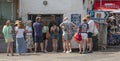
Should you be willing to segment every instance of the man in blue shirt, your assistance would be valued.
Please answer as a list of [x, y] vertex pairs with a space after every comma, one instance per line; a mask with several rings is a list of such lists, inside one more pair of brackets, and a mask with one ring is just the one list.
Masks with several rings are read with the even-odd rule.
[[40, 41], [41, 51], [44, 52], [43, 50], [44, 48], [42, 36], [42, 32], [43, 24], [41, 22], [41, 17], [36, 17], [36, 22], [33, 23], [34, 35], [35, 39], [34, 37], [35, 41], [34, 39], [35, 43], [35, 54], [37, 51], [38, 44]]

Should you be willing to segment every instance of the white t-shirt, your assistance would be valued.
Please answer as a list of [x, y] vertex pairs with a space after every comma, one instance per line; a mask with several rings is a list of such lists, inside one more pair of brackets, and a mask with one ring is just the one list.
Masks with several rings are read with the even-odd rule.
[[45, 33], [49, 30], [48, 26], [43, 26], [42, 32]]
[[32, 27], [28, 26], [26, 26], [26, 29], [28, 33], [25, 34], [27, 35], [32, 35]]
[[88, 22], [89, 26], [88, 32], [92, 32], [93, 34], [94, 26], [94, 21], [93, 20], [89, 20]]
[[18, 33], [16, 33], [16, 38], [23, 38], [24, 36], [24, 31], [26, 30], [17, 28], [14, 30]]

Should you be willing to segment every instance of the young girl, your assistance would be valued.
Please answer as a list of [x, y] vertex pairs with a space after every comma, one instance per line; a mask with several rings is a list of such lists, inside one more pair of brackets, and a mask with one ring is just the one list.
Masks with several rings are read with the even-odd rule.
[[20, 56], [21, 54], [27, 52], [27, 48], [25, 38], [24, 40], [24, 35], [25, 31], [24, 27], [21, 21], [20, 22], [19, 20], [18, 25], [15, 30], [16, 32], [16, 52], [19, 53]]
[[85, 52], [87, 40], [88, 38], [87, 32], [89, 28], [89, 24], [88, 26], [87, 21], [86, 19], [83, 19], [83, 23], [79, 26], [79, 32], [81, 33], [82, 39], [82, 40], [79, 44], [79, 49], [80, 49], [79, 53], [81, 54], [85, 54], [87, 52]]
[[45, 51], [44, 51], [46, 54], [47, 50], [48, 43], [48, 39], [47, 35], [48, 37], [47, 32], [49, 32], [49, 27], [47, 25], [47, 21], [42, 22], [44, 23], [44, 25], [42, 31], [43, 35], [43, 39], [45, 42]]
[[58, 43], [59, 37], [59, 28], [54, 22], [53, 27], [52, 25], [50, 32], [51, 30], [52, 41], [53, 39], [53, 52], [57, 52]]
[[4, 35], [5, 41], [7, 44], [7, 56], [9, 56], [9, 51], [13, 57], [13, 49], [12, 44], [14, 40], [13, 39], [12, 33], [13, 31], [12, 26], [10, 24], [10, 20], [7, 20], [6, 25], [4, 26], [2, 31]]

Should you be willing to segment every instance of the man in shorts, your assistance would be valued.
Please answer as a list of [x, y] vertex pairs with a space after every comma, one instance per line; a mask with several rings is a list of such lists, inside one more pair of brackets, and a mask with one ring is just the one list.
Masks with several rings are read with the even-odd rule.
[[33, 23], [34, 35], [34, 37], [35, 41], [34, 39], [35, 43], [35, 54], [37, 51], [38, 44], [40, 41], [41, 52], [45, 52], [44, 51], [43, 39], [42, 35], [43, 37], [42, 32], [43, 24], [41, 22], [41, 17], [36, 17], [36, 22]]
[[64, 39], [63, 44], [64, 52], [69, 53], [73, 50], [71, 50], [71, 45], [70, 40], [72, 39], [73, 35], [73, 29], [77, 26], [75, 24], [69, 21], [67, 17], [65, 17], [64, 20], [60, 25], [61, 29], [62, 27], [63, 33], [63, 41]]

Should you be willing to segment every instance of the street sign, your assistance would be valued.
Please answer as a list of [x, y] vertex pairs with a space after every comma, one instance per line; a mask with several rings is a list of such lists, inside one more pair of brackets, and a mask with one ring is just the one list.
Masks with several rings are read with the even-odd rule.
[[91, 17], [91, 19], [96, 20], [106, 20], [109, 16], [109, 12], [107, 11], [100, 11], [88, 10], [88, 12], [87, 12]]

